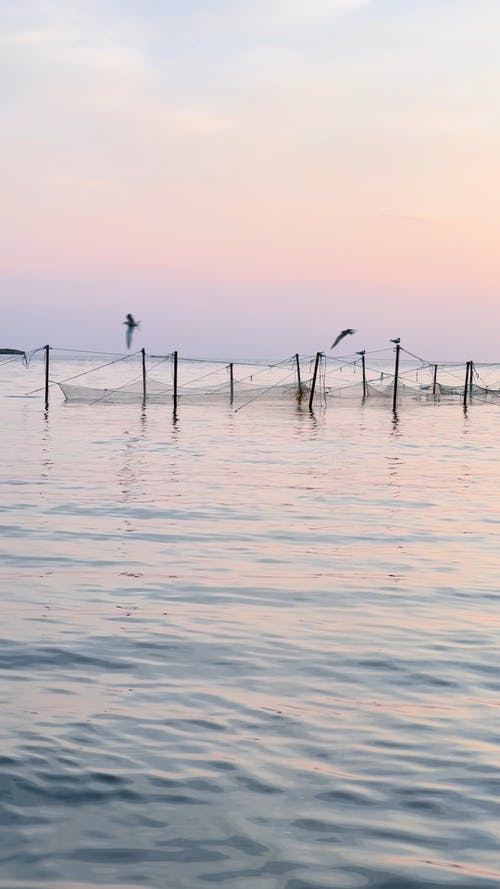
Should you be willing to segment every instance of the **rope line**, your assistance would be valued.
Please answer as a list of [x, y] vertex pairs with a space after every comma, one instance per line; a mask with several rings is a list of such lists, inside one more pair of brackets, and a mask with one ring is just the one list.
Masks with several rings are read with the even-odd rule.
[[[108, 352], [104, 352], [87, 350], [68, 348], [59, 347], [55, 346], [51, 346], [50, 349], [52, 351], [56, 351], [79, 354], [95, 355], [108, 356], [121, 356], [125, 358], [131, 357], [131, 355], [125, 355], [122, 353]], [[137, 353], [131, 353], [134, 354], [139, 354]]]
[[61, 383], [69, 382], [80, 377], [113, 365], [117, 363], [122, 360], [125, 361], [140, 354], [140, 349], [139, 352], [133, 353], [129, 355], [122, 356], [104, 364], [98, 366], [66, 378], [60, 381]]
[[[106, 390], [103, 396], [91, 402], [91, 405], [98, 403], [113, 394], [119, 391], [127, 386], [131, 385], [142, 378], [142, 372], [133, 378], [118, 386], [112, 389]], [[153, 370], [162, 364], [171, 357], [170, 355], [161, 358], [157, 363], [151, 366], [150, 370]], [[147, 384], [146, 386], [146, 395], [147, 393]], [[140, 350], [139, 353], [134, 354], [140, 354]]]
[[245, 402], [234, 410], [235, 413], [245, 407], [249, 404], [261, 397], [265, 394], [278, 386], [283, 384], [286, 380], [290, 378], [291, 374], [292, 373], [288, 373], [287, 376], [268, 387]]
[[[255, 371], [247, 376], [240, 379], [238, 382], [243, 383], [253, 379], [253, 377], [257, 376], [267, 370], [268, 371], [271, 369], [282, 366], [290, 362], [295, 360], [294, 356], [283, 360], [274, 364], [269, 364], [264, 366], [259, 370]], [[269, 388], [273, 388], [272, 386]]]
[[14, 355], [4, 361], [0, 362], [0, 367], [2, 367], [11, 363], [15, 361], [17, 361], [21, 360], [25, 367], [27, 367], [27, 365], [25, 361], [25, 354], [24, 356], [18, 355]]

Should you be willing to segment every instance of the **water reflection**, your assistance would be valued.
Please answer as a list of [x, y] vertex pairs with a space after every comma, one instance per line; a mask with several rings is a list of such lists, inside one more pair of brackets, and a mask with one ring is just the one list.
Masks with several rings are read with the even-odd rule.
[[175, 438], [180, 429], [179, 423], [180, 421], [178, 412], [175, 408], [172, 413], [172, 430], [174, 434], [174, 438]]
[[[183, 889], [225, 884], [243, 889], [348, 885], [410, 889], [446, 881], [450, 889], [491, 889], [499, 885], [496, 780], [499, 756], [494, 728], [500, 675], [491, 653], [498, 650], [498, 494], [491, 482], [499, 456], [500, 424], [494, 412], [471, 411], [465, 424], [460, 410], [402, 410], [395, 425], [385, 408], [331, 406], [329, 411], [267, 406], [239, 413], [191, 406], [182, 409], [181, 424], [159, 405], [61, 409], [55, 403], [41, 425], [39, 409], [12, 417], [4, 431], [0, 550], [9, 591], [3, 609], [0, 787], [0, 849], [4, 886], [66, 886], [69, 878], [86, 889], [106, 883], [159, 889], [168, 883]], [[40, 504], [40, 470], [47, 475]]]
[[305, 405], [297, 405], [295, 411], [295, 416], [298, 421], [295, 428], [298, 431], [309, 433], [308, 438], [312, 439], [316, 439], [321, 429], [325, 427], [325, 422], [326, 406], [317, 404], [311, 409]]
[[401, 434], [399, 413], [397, 411], [393, 411], [392, 416], [392, 433], [395, 437], [399, 437]]
[[41, 444], [42, 468], [41, 477], [47, 480], [54, 463], [52, 456], [52, 444], [51, 431], [48, 411], [44, 411], [43, 416], [43, 424], [41, 432]]

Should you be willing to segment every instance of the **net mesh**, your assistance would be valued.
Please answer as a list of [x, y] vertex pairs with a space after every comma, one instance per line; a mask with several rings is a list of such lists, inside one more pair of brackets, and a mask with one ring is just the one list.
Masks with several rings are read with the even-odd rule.
[[[182, 385], [177, 388], [177, 399], [180, 403], [203, 404], [209, 401], [231, 402], [236, 406], [254, 400], [264, 398], [287, 401], [307, 397], [310, 390], [308, 384], [302, 384], [300, 390], [293, 384], [274, 385], [270, 387], [234, 382], [232, 388], [229, 382], [206, 387]], [[155, 379], [147, 377], [145, 391], [141, 380], [115, 389], [83, 386], [59, 382], [58, 384], [67, 402], [121, 404], [146, 402], [164, 404], [172, 402], [174, 398], [174, 387]]]
[[[51, 379], [60, 389], [66, 401], [93, 404], [169, 403], [190, 404], [225, 403], [237, 410], [259, 401], [308, 403], [314, 387], [314, 405], [334, 400], [348, 404], [361, 400], [375, 404], [417, 402], [474, 401], [478, 403], [500, 404], [500, 364], [469, 364], [468, 377], [463, 363], [436, 364], [423, 360], [401, 348], [397, 382], [397, 396], [395, 400], [394, 354], [392, 349], [370, 354], [359, 353], [353, 358], [334, 358], [319, 353], [315, 357], [299, 358], [298, 354], [277, 363], [230, 363], [177, 357], [174, 365], [173, 355], [155, 356], [138, 353], [112, 356], [104, 363], [92, 367], [89, 353], [84, 357], [73, 353], [70, 358], [71, 376], [58, 380]], [[57, 367], [51, 356], [51, 372]], [[57, 359], [57, 352], [66, 350], [50, 350]], [[178, 385], [174, 391], [174, 377]]]

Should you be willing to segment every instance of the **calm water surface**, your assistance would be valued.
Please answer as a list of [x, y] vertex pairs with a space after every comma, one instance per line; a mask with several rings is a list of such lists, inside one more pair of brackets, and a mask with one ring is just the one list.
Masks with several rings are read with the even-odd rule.
[[83, 889], [92, 887], [274, 889], [497, 889], [500, 884], [500, 725], [499, 508], [500, 408], [478, 404], [465, 416], [459, 405], [404, 405], [395, 424], [389, 406], [330, 404], [313, 415], [292, 405], [258, 402], [234, 414], [227, 405], [181, 407], [176, 424], [166, 406], [65, 405], [56, 391], [47, 418], [38, 399], [8, 398], [38, 385], [40, 377], [11, 366], [0, 369], [3, 459], [0, 471], [2, 618], [0, 654], [0, 886], [5, 889]]

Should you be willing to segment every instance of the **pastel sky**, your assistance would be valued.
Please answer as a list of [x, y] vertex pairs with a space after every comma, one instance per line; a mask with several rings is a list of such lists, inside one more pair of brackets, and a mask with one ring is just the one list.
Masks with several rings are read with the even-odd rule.
[[1, 346], [32, 348], [41, 345], [120, 351], [124, 348], [123, 318], [128, 311], [141, 320], [140, 341], [150, 352], [176, 349], [190, 357], [277, 357], [328, 349], [335, 334], [345, 326], [359, 329], [346, 349], [381, 348], [396, 334], [409, 349], [430, 359], [500, 360], [500, 218], [500, 0], [97, 0], [2, 0], [0, 7], [1, 106], [2, 140], [0, 227]]

